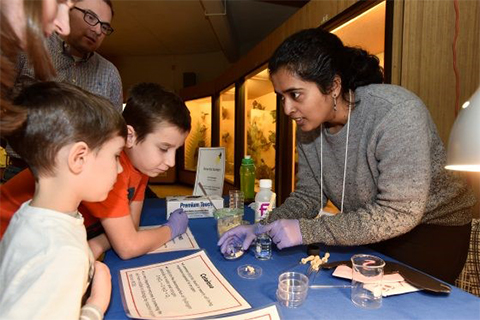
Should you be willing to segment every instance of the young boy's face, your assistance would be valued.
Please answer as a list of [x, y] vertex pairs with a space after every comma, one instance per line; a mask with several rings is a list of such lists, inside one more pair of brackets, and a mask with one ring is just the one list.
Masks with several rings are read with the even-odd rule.
[[146, 136], [144, 140], [137, 144], [135, 140], [135, 134], [132, 141], [128, 143], [126, 152], [135, 168], [144, 174], [150, 177], [155, 177], [164, 172], [175, 165], [175, 154], [177, 149], [183, 145], [188, 134], [188, 132], [184, 132], [174, 125], [166, 123], [162, 123], [156, 126], [154, 131]]
[[125, 138], [117, 136], [104, 143], [102, 147], [96, 152], [92, 152], [92, 160], [88, 169], [89, 181], [93, 182], [88, 184], [85, 197], [89, 197], [82, 200], [93, 202], [105, 200], [112, 189], [117, 179], [117, 175], [123, 171], [123, 169], [119, 161], [120, 154], [125, 145]]

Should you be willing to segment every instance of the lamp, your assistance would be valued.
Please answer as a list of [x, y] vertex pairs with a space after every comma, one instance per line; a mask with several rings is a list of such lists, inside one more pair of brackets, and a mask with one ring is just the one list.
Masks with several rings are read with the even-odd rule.
[[462, 109], [454, 123], [449, 140], [447, 155], [447, 164], [445, 168], [450, 170], [469, 171], [480, 172], [480, 86], [469, 100], [463, 104]]

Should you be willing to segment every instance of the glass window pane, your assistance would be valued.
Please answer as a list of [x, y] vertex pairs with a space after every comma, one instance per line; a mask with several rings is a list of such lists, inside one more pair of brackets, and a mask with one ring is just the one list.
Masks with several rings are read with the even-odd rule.
[[211, 97], [207, 97], [184, 102], [190, 111], [192, 122], [192, 126], [191, 131], [185, 142], [185, 153], [184, 166], [185, 170], [196, 171], [198, 156], [198, 147], [211, 147], [211, 124], [212, 102]]
[[272, 179], [273, 187], [275, 186], [275, 164], [276, 116], [276, 97], [273, 86], [270, 81], [267, 68], [248, 78], [245, 83], [245, 92], [246, 96], [245, 109], [245, 139], [246, 143], [245, 150], [245, 154], [251, 155], [256, 167], [256, 182], [260, 179]]
[[225, 180], [233, 184], [234, 182], [234, 162], [235, 140], [235, 88], [234, 86], [225, 90], [220, 93], [220, 113], [219, 136], [220, 146], [225, 148], [226, 157], [225, 170]]
[[339, 37], [345, 45], [353, 47], [359, 47], [378, 57], [380, 61], [380, 65], [384, 67], [385, 35], [386, 1], [384, 1], [343, 24], [337, 28], [331, 31]]

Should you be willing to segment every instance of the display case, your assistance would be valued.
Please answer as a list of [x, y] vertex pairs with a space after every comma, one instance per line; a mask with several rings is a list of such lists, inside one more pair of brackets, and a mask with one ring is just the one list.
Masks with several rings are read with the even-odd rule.
[[233, 85], [220, 92], [219, 99], [220, 115], [218, 139], [219, 139], [219, 146], [224, 147], [226, 160], [225, 167], [225, 181], [234, 184], [235, 182], [235, 116], [236, 112], [235, 105], [235, 86]]
[[385, 67], [385, 40], [386, 6], [386, 1], [382, 1], [382, 2], [350, 19], [337, 27], [334, 28], [330, 31], [338, 36], [346, 46], [357, 47], [364, 49], [370, 53], [375, 55], [379, 58], [381, 66]]
[[246, 77], [244, 85], [245, 102], [244, 115], [245, 119], [244, 138], [246, 142], [244, 151], [246, 155], [250, 155], [255, 162], [256, 170], [256, 185], [259, 179], [271, 179], [275, 187], [276, 140], [277, 101], [273, 86], [270, 80], [267, 68], [264, 65], [261, 69]]
[[191, 130], [185, 142], [184, 153], [184, 170], [191, 171], [196, 171], [198, 158], [198, 149], [201, 147], [211, 147], [212, 100], [211, 96], [197, 99], [184, 102], [190, 111], [191, 119]]

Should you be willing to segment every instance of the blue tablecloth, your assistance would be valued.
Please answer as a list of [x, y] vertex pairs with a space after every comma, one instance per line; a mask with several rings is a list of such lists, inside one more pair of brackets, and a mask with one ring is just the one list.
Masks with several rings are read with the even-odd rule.
[[[310, 289], [305, 303], [299, 308], [291, 309], [279, 306], [280, 315], [284, 319], [440, 319], [480, 319], [480, 299], [455, 287], [449, 295], [418, 292], [384, 298], [382, 308], [375, 310], [365, 310], [354, 306], [350, 299], [350, 288]], [[251, 250], [236, 260], [228, 261], [223, 258], [216, 245], [217, 239], [216, 222], [214, 218], [190, 219], [189, 226], [200, 247], [205, 250], [211, 260], [222, 274], [249, 303], [254, 308], [263, 307], [276, 302], [275, 294], [278, 276], [287, 269], [294, 267], [295, 271], [306, 272], [306, 266], [302, 265], [294, 266], [302, 258], [306, 256], [306, 246], [277, 250], [274, 245], [272, 260], [258, 261]], [[119, 270], [167, 261], [191, 254], [194, 251], [186, 251], [146, 255], [125, 261], [120, 259], [111, 249], [105, 256], [105, 262], [110, 268], [112, 276], [112, 297], [110, 306], [105, 315], [105, 319], [127, 319], [123, 308], [119, 286]], [[144, 206], [140, 225], [153, 225], [165, 223], [165, 199], [147, 199]], [[387, 260], [392, 260], [365, 247], [322, 247], [322, 256], [327, 250], [331, 255], [329, 261], [348, 260], [355, 253], [373, 253]], [[237, 267], [244, 264], [255, 264], [263, 269], [263, 275], [255, 280], [243, 279], [237, 275]], [[349, 281], [332, 277], [332, 271], [321, 270], [315, 279], [314, 284], [349, 284]], [[253, 221], [253, 210], [247, 209], [245, 215], [247, 220]]]

